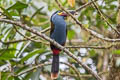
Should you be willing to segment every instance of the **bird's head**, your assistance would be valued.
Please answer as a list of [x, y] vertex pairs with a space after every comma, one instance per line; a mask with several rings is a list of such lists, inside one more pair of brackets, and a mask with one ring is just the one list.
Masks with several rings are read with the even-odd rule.
[[[65, 18], [69, 15], [68, 14], [62, 11], [57, 11], [54, 13], [53, 14], [51, 17], [51, 21], [53, 21], [53, 19], [57, 17], [57, 18], [60, 17], [64, 19], [67, 19]], [[75, 14], [77, 13], [74, 11], [69, 11], [70, 13], [74, 15]]]

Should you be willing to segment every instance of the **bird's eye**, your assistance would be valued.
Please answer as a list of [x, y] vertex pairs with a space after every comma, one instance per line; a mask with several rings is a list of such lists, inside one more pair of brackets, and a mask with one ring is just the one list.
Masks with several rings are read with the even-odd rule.
[[64, 12], [59, 12], [58, 15], [62, 15], [63, 13]]

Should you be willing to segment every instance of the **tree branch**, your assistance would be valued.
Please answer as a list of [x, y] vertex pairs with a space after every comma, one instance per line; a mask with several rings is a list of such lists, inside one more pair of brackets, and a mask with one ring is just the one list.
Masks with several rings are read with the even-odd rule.
[[42, 8], [37, 9], [35, 13], [31, 16], [29, 21], [31, 21], [34, 16], [41, 11], [44, 7], [40, 7]]
[[111, 39], [107, 37], [105, 37], [102, 35], [90, 29], [84, 27], [81, 23], [82, 22], [77, 21], [79, 20], [75, 18], [71, 13], [64, 9], [64, 7], [57, 1], [59, 0], [55, 0], [59, 7], [69, 15], [70, 15], [72, 19], [77, 23], [75, 24], [78, 24], [81, 28], [82, 29], [89, 33], [93, 36], [101, 40], [103, 40], [107, 42], [120, 42], [120, 39]]
[[95, 2], [93, 2], [93, 0], [90, 0], [94, 3], [93, 4], [99, 14], [102, 18], [107, 24], [108, 25], [112, 28], [110, 29], [113, 29], [119, 36], [120, 34], [120, 32], [113, 27], [107, 20], [102, 13], [102, 11], [100, 10]]
[[[28, 40], [31, 40], [33, 38], [37, 37], [36, 35], [32, 36], [26, 38], [26, 37], [24, 39], [20, 39], [20, 40], [6, 41], [5, 43], [4, 41], [0, 40], [1, 43], [5, 44], [5, 45], [8, 45], [8, 44], [18, 43], [18, 42], [28, 41]], [[50, 30], [50, 27], [46, 28], [40, 31], [42, 33], [44, 33]], [[47, 44], [48, 45], [48, 43], [44, 43], [44, 44]], [[41, 41], [37, 41], [37, 42], [41, 42]], [[36, 41], [34, 41], [35, 43]], [[30, 38], [28, 39], [28, 38]], [[18, 30], [17, 30], [18, 31]], [[21, 34], [21, 33], [20, 33]], [[43, 42], [42, 43], [43, 43]]]
[[89, 2], [81, 6], [77, 9], [74, 11], [76, 12], [80, 11], [84, 8], [92, 4], [94, 4], [92, 3], [97, 1], [99, 0], [95, 0], [90, 2]]
[[66, 46], [66, 48], [87, 48], [100, 49], [109, 49], [113, 47], [115, 45], [103, 46], [84, 46], [80, 45], [82, 46]]
[[[63, 72], [61, 72], [60, 75], [65, 76], [77, 77], [77, 75], [76, 74], [72, 74]], [[87, 75], [80, 75], [81, 78], [91, 78], [93, 76], [89, 74]], [[103, 72], [99, 72], [98, 75], [100, 76], [109, 72], [105, 71]]]
[[[31, 71], [35, 69], [40, 68], [44, 66], [51, 65], [51, 62], [48, 62], [34, 66], [32, 66], [32, 67], [25, 70], [17, 74], [13, 74], [13, 76], [19, 76], [23, 74]], [[80, 80], [81, 77], [79, 71], [73, 66], [72, 65], [65, 62], [61, 62], [59, 63], [64, 64], [68, 66], [74, 70], [77, 75], [77, 78], [78, 76]]]
[[[75, 67], [70, 64], [63, 62], [59, 62], [62, 64], [64, 64], [68, 66], [74, 70], [76, 74], [64, 73], [66, 72], [60, 72], [60, 75], [65, 76], [78, 77], [83, 78], [87, 78], [94, 77], [90, 74], [86, 75], [80, 75], [79, 70], [78, 72], [76, 68], [75, 70]], [[14, 76], [19, 76], [23, 74], [31, 71], [35, 69], [40, 68], [44, 66], [51, 65], [51, 62], [48, 62], [34, 66], [32, 66], [32, 67], [27, 69], [23, 71], [18, 73], [19, 74], [11, 74]], [[107, 73], [109, 72], [105, 71], [103, 72], [99, 72], [98, 75], [102, 75]]]
[[[65, 46], [65, 48], [87, 48], [100, 49], [109, 49], [113, 47], [115, 45], [103, 46], [89, 46], [85, 45], [81, 45], [79, 46]], [[25, 39], [16, 40], [3, 42], [1, 39], [0, 42], [6, 45], [20, 42], [26, 41], [30, 40], [27, 38], [23, 38]], [[38, 42], [40, 42], [44, 44], [49, 45], [49, 43], [46, 43], [41, 41], [37, 41]], [[28, 38], [33, 38], [37, 36], [32, 36]], [[36, 41], [35, 41], [35, 42], [36, 42]]]
[[70, 67], [74, 70], [77, 75], [78, 78], [79, 76], [79, 80], [81, 80], [80, 72], [76, 69], [77, 68], [72, 65], [64, 62], [59, 62], [66, 65]]
[[28, 40], [35, 42], [41, 42], [39, 39], [39, 41], [31, 38], [22, 34], [20, 31], [18, 31], [15, 25], [13, 25], [15, 30], [17, 31], [15, 32], [17, 32], [22, 36]]
[[35, 34], [40, 37], [48, 41], [53, 44], [57, 47], [62, 50], [68, 55], [74, 59], [76, 61], [84, 68], [93, 75], [96, 79], [101, 80], [101, 79], [98, 75], [97, 73], [96, 73], [90, 68], [85, 64], [80, 61], [79, 60], [76, 56], [72, 54], [69, 50], [59, 44], [55, 41], [50, 38], [44, 34], [41, 33], [35, 30], [28, 27], [29, 26], [24, 25], [19, 22], [17, 22], [10, 20], [4, 19], [0, 19], [0, 22], [4, 22], [16, 25], [20, 27], [21, 27], [21, 28], [33, 33], [34, 34]]

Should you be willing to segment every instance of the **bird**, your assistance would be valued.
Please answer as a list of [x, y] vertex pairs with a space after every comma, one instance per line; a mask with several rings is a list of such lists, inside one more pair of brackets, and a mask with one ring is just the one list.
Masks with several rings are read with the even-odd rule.
[[[50, 38], [54, 40], [61, 45], [64, 46], [66, 42], [67, 34], [67, 25], [65, 21], [65, 20], [68, 15], [68, 14], [62, 11], [58, 10], [59, 11], [54, 12], [51, 17], [50, 19], [51, 23], [50, 36]], [[58, 78], [59, 68], [59, 54], [61, 50], [55, 46], [51, 43], [50, 42], [50, 47], [53, 53], [52, 65], [51, 70], [51, 79], [53, 80]], [[70, 11], [71, 15], [72, 14], [76, 13], [74, 11]]]

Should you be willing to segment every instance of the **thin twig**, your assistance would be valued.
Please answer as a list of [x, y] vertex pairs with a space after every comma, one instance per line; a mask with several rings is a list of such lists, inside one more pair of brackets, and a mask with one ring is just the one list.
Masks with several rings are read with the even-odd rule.
[[37, 10], [36, 11], [31, 17], [29, 21], [31, 21], [34, 16], [38, 13], [41, 11], [39, 10], [41, 10], [45, 7], [42, 7]]
[[[15, 43], [24, 42], [22, 41], [27, 41], [29, 40], [25, 38], [23, 39], [10, 41], [5, 41], [5, 42], [1, 40], [0, 41], [2, 43], [6, 45]], [[30, 38], [34, 37], [35, 36], [31, 36]]]
[[[109, 49], [113, 47], [115, 45], [103, 46], [92, 46], [83, 45], [79, 46], [65, 46], [65, 48], [87, 48], [100, 49]], [[30, 40], [28, 38], [24, 38], [24, 39], [17, 40], [2, 42], [4, 41], [0, 40], [1, 43], [6, 44], [6, 45], [20, 42], [26, 41]], [[46, 43], [41, 41], [41, 44], [42, 43], [48, 45], [50, 44], [48, 43]], [[28, 37], [30, 38], [34, 38], [36, 36], [30, 36], [32, 37]], [[40, 41], [36, 41], [39, 42], [40, 42]], [[36, 42], [35, 40], [34, 42]]]
[[80, 11], [84, 8], [92, 4], [94, 4], [92, 3], [97, 1], [99, 0], [95, 0], [90, 2], [89, 2], [81, 6], [77, 9], [74, 11], [76, 12]]
[[81, 28], [82, 29], [89, 33], [93, 36], [99, 39], [103, 40], [107, 42], [120, 42], [120, 39], [111, 39], [107, 37], [105, 37], [102, 35], [92, 30], [85, 27], [80, 23], [82, 22], [77, 21], [79, 20], [75, 18], [71, 13], [64, 9], [64, 7], [56, 0], [55, 0], [59, 7], [69, 15], [70, 15], [72, 19], [77, 23], [75, 24], [78, 24]]
[[34, 42], [42, 42], [31, 38], [24, 35], [19, 31], [17, 29], [14, 24], [14, 28], [16, 31], [17, 32], [22, 36], [28, 40], [30, 40]]
[[21, 28], [26, 30], [34, 34], [35, 34], [40, 37], [48, 41], [57, 47], [62, 50], [68, 55], [74, 59], [74, 60], [78, 62], [78, 64], [79, 64], [89, 72], [97, 79], [100, 80], [102, 79], [97, 75], [99, 74], [96, 73], [90, 68], [85, 64], [80, 61], [76, 56], [67, 49], [66, 48], [62, 46], [58, 43], [47, 36], [46, 35], [39, 32], [35, 30], [28, 27], [29, 26], [24, 25], [19, 22], [17, 22], [10, 20], [4, 19], [0, 19], [0, 22], [4, 22], [16, 25], [17, 26], [21, 27]]
[[[82, 29], [83, 28], [85, 31], [86, 29], [86, 28], [82, 26], [82, 25], [77, 19], [72, 16], [72, 14], [65, 10], [62, 5], [57, 1], [59, 0], [55, 0], [59, 7], [72, 17], [73, 19], [77, 21], [76, 23], [80, 25]], [[89, 67], [85, 65], [84, 68], [88, 70], [97, 80], [103, 80], [99, 77], [101, 76], [97, 76], [99, 75], [92, 70], [87, 68], [89, 68]], [[87, 29], [87, 31], [88, 31], [88, 30]], [[74, 56], [74, 55], [73, 54], [73, 56]]]
[[[76, 73], [77, 74], [72, 74], [64, 72], [65, 73], [61, 72], [60, 71], [60, 75], [65, 76], [78, 77], [79, 76], [81, 78], [87, 78], [94, 77], [90, 74], [86, 75], [80, 75], [79, 70], [78, 72], [76, 68], [75, 70], [75, 67], [70, 64], [63, 62], [59, 62], [62, 64], [64, 64], [68, 66], [73, 69]], [[32, 67], [27, 69], [23, 71], [18, 73], [19, 74], [11, 74], [14, 76], [19, 76], [26, 73], [38, 68], [41, 68], [48, 65], [51, 65], [51, 62], [45, 62], [47, 63], [36, 65], [37, 66], [32, 66]], [[107, 73], [109, 72], [105, 71], [103, 72], [99, 72], [98, 75], [102, 75]], [[79, 74], [79, 75], [78, 76], [78, 74]]]
[[[77, 75], [75, 74], [73, 74], [62, 72], [61, 71], [60, 75], [65, 76], [77, 77]], [[86, 74], [88, 75], [80, 75], [81, 78], [89, 78], [94, 77], [90, 74]], [[103, 72], [99, 72], [98, 75], [100, 76], [104, 74], [107, 74], [109, 72], [105, 71]]]
[[[92, 46], [83, 45], [79, 46], [65, 46], [65, 48], [87, 48], [100, 49], [109, 49], [113, 47], [115, 45], [105, 46]], [[26, 41], [30, 40], [26, 38], [23, 39], [17, 40], [2, 42], [4, 41], [0, 40], [1, 43], [6, 44], [6, 45], [20, 42]], [[37, 36], [32, 36], [28, 38], [33, 38]], [[49, 45], [49, 43], [45, 43], [46, 42], [43, 43], [42, 41], [43, 45], [44, 43], [47, 45]], [[38, 41], [37, 40], [37, 42], [38, 42]]]
[[39, 32], [44, 33], [50, 30], [50, 27], [46, 28]]
[[[120, 34], [120, 32], [113, 27], [107, 20], [102, 13], [102, 11], [100, 10], [95, 2], [93, 2], [93, 4], [99, 14], [102, 18], [107, 24], [108, 25], [112, 28], [110, 29], [113, 29], [119, 36]], [[90, 0], [92, 1], [94, 0]]]
[[89, 46], [83, 45], [85, 46], [80, 45], [82, 46], [66, 46], [66, 48], [87, 48], [100, 49], [111, 49], [109, 48], [113, 47], [113, 45], [107, 46]]
[[[0, 40], [0, 42], [7, 45], [10, 44], [21, 42], [30, 40], [31, 39], [36, 37], [38, 36], [34, 35], [23, 39], [10, 41], [3, 42], [5, 41]], [[44, 33], [50, 30], [50, 27], [46, 28], [39, 32]], [[46, 43], [47, 45], [49, 44], [47, 43]], [[38, 40], [37, 42], [39, 42]], [[17, 31], [18, 31], [18, 30], [17, 29]], [[20, 32], [20, 34], [21, 34], [21, 33]], [[29, 39], [28, 40], [28, 38], [29, 38]], [[41, 41], [40, 40], [40, 42], [41, 42]]]
[[45, 62], [47, 63], [36, 65], [38, 66], [34, 66], [25, 70], [22, 70], [24, 71], [17, 73], [19, 74], [15, 74], [12, 76], [19, 76], [23, 74], [31, 71], [40, 67], [47, 66], [45, 65], [50, 65], [52, 63], [49, 62]]
[[75, 72], [79, 78], [79, 80], [81, 80], [80, 72], [75, 68], [77, 67], [75, 67], [71, 64], [70, 64], [63, 62], [59, 62], [66, 65], [72, 68]]
[[[45, 62], [47, 63], [38, 64], [40, 65], [32, 66], [32, 67], [25, 70], [17, 74], [13, 74], [13, 76], [19, 76], [23, 74], [31, 71], [35, 69], [40, 68], [44, 66], [51, 65], [51, 62]], [[72, 65], [65, 62], [61, 62], [59, 63], [64, 64], [68, 66], [74, 70], [77, 75], [78, 78], [79, 76], [79, 80], [81, 76], [80, 75], [79, 71], [77, 71], [77, 69], [73, 66]]]

